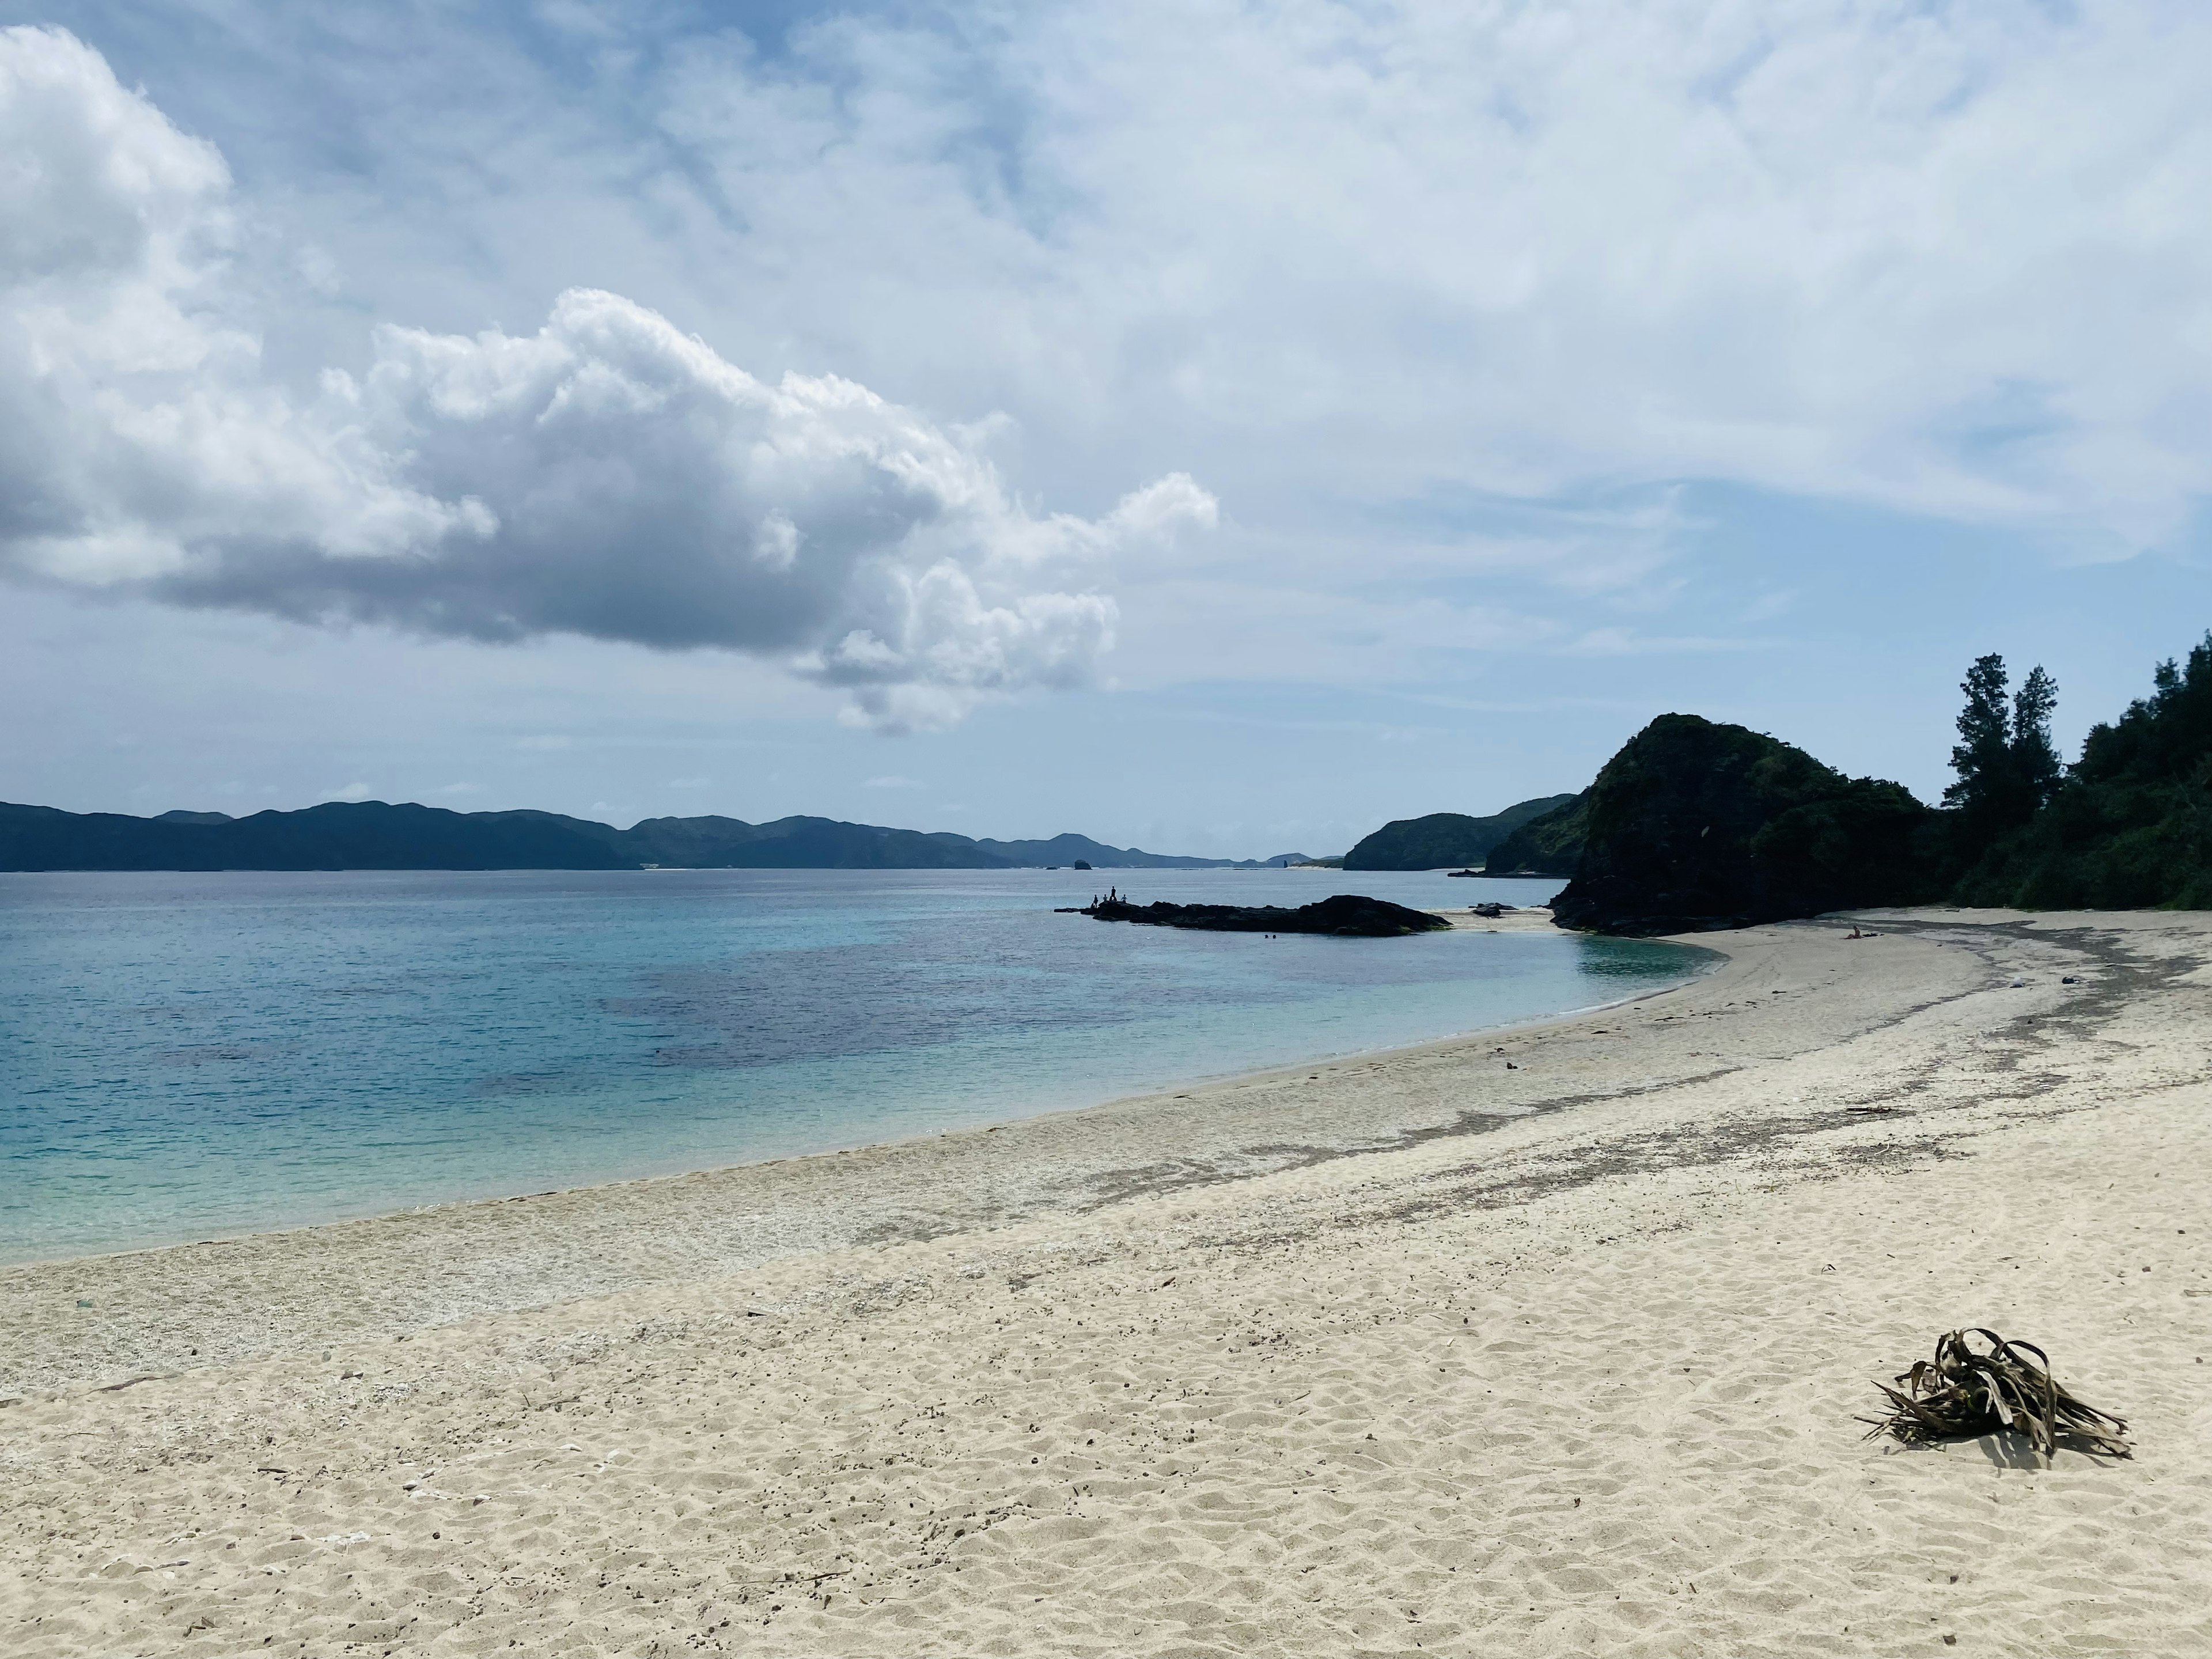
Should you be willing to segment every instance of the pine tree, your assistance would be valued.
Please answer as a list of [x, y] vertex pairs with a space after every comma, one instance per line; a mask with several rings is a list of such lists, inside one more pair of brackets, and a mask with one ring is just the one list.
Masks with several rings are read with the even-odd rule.
[[2050, 801], [2062, 779], [2063, 765], [2051, 738], [2050, 721], [2057, 703], [2057, 690], [2056, 682], [2039, 664], [2028, 675], [2014, 700], [2008, 757], [2016, 799], [2009, 804], [2010, 811], [2022, 823]]
[[1960, 738], [1950, 757], [1958, 779], [1944, 791], [1944, 805], [1955, 810], [1960, 850], [1971, 860], [2008, 832], [2027, 823], [2057, 791], [2063, 769], [2051, 738], [2050, 722], [2057, 701], [2057, 683], [2039, 664], [2008, 700], [2009, 677], [2002, 655], [1992, 653], [1976, 659], [1960, 686], [1967, 699], [1956, 723]]
[[1961, 741], [1952, 750], [1951, 764], [1959, 776], [1944, 792], [1944, 805], [1958, 811], [1969, 846], [1979, 848], [1995, 834], [2003, 809], [2011, 737], [2007, 708], [2008, 673], [2002, 654], [1991, 653], [1976, 659], [1960, 686], [1967, 701], [1956, 722]]

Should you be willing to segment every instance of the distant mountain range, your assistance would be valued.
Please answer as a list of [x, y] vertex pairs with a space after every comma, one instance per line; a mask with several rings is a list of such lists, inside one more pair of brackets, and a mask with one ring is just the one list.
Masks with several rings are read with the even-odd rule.
[[173, 811], [151, 818], [0, 803], [0, 871], [153, 871], [419, 869], [847, 868], [992, 869], [1088, 864], [1096, 868], [1260, 868], [1307, 862], [1304, 854], [1284, 854], [1262, 860], [1212, 860], [1114, 848], [1073, 833], [1046, 840], [996, 841], [796, 816], [757, 824], [723, 817], [653, 818], [626, 829], [534, 810], [465, 813], [418, 805], [371, 801], [231, 817], [223, 813]]

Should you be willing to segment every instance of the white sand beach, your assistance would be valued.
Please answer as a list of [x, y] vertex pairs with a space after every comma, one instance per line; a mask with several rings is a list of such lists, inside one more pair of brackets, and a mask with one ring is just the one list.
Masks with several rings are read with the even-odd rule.
[[[425, 1654], [1795, 1656], [2212, 1654], [2212, 916], [1921, 912], [1863, 918], [1702, 938], [1726, 963], [1683, 988], [1561, 1024], [1296, 1069], [917, 1143], [0, 1273], [0, 1652], [27, 1655]], [[2050, 1468], [1996, 1439], [1919, 1452], [1863, 1437], [1874, 1388], [1964, 1324], [2045, 1345], [2063, 1382], [2130, 1424], [2131, 1462], [2062, 1452]]]

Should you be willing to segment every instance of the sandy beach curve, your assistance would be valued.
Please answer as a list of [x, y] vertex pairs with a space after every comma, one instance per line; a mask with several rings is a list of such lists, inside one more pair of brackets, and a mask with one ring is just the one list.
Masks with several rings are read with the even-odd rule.
[[[0, 1649], [40, 1656], [268, 1653], [1640, 1655], [2212, 1653], [2212, 917], [1914, 911], [1704, 937], [1727, 961], [1680, 989], [1554, 1024], [1269, 1073], [923, 1142], [157, 1251], [0, 1270]], [[2068, 1384], [2130, 1422], [2135, 1459], [2035, 1461], [1996, 1439], [1919, 1453], [1863, 1437], [1873, 1388], [1963, 1323], [2044, 1343]]]

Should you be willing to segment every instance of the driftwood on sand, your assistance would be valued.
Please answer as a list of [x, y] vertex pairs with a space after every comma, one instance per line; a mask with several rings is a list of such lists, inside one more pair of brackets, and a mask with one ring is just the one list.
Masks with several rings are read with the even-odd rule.
[[[1922, 1443], [2008, 1431], [2022, 1435], [2048, 1459], [2062, 1442], [2083, 1451], [2116, 1457], [2131, 1456], [2124, 1419], [2086, 1405], [2054, 1380], [2045, 1351], [2030, 1343], [2004, 1340], [1984, 1328], [1951, 1331], [1938, 1340], [1933, 1360], [1920, 1360], [1894, 1379], [1897, 1387], [1875, 1383], [1893, 1408], [1880, 1419], [1861, 1419], [1873, 1425], [1869, 1436], [1887, 1432], [1908, 1443]], [[1987, 1352], [1978, 1352], [1969, 1338], [1983, 1338]]]

